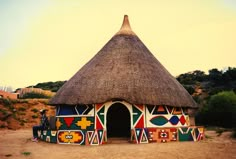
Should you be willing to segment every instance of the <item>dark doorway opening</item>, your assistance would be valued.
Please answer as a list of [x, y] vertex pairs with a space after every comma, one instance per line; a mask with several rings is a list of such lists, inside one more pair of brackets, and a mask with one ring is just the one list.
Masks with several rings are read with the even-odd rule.
[[131, 129], [130, 124], [131, 122], [130, 117], [130, 113], [128, 109], [123, 104], [119, 103], [115, 103], [108, 109], [107, 116], [107, 135], [108, 139], [110, 137], [129, 138], [130, 137], [130, 133]]

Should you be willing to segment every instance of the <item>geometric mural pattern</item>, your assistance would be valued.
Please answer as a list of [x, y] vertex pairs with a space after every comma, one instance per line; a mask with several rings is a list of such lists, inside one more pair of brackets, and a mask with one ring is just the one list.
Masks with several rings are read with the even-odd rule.
[[[129, 110], [131, 119], [130, 120], [131, 141], [138, 144], [145, 143], [151, 143], [155, 142], [162, 143], [166, 142], [185, 141], [199, 141], [204, 139], [204, 128], [202, 127], [190, 126], [189, 117], [187, 113], [189, 111], [185, 108], [178, 108], [169, 106], [155, 105], [140, 105], [134, 104], [129, 106]], [[107, 143], [106, 120], [106, 114], [108, 109], [111, 104], [108, 105], [104, 104], [82, 105], [75, 106], [75, 110], [77, 115], [69, 114], [56, 116], [56, 127], [57, 131], [53, 131], [49, 130], [42, 131], [40, 136], [42, 140], [53, 143], [65, 144], [88, 145], [99, 145]], [[63, 108], [62, 113], [69, 112], [69, 110]]]
[[191, 126], [193, 127], [189, 127], [171, 128], [150, 128], [136, 129], [132, 129], [131, 132], [131, 141], [138, 144], [141, 143], [151, 143], [155, 142], [162, 143], [168, 142], [183, 141], [199, 141], [204, 139], [204, 129], [205, 128], [201, 127]]
[[106, 132], [103, 130], [86, 131], [78, 130], [60, 130], [57, 132], [56, 141], [60, 144], [69, 144], [86, 145], [98, 145], [103, 144], [107, 142], [106, 136]]
[[146, 108], [146, 117], [147, 127], [175, 127], [190, 126], [189, 117], [182, 108], [179, 108], [167, 106], [158, 105], [160, 106], [151, 105], [147, 105]]
[[144, 128], [144, 106], [142, 105], [132, 105], [132, 111], [133, 123], [133, 127], [136, 128]]
[[57, 130], [94, 130], [94, 117], [57, 117], [56, 122], [56, 126]]
[[102, 104], [97, 104], [95, 105], [96, 109], [96, 118], [95, 116], [96, 120], [96, 129], [104, 129], [105, 127], [104, 122], [105, 124], [105, 114], [104, 116], [105, 106]]
[[141, 129], [142, 128], [138, 128], [136, 129], [132, 129], [131, 132], [131, 141], [133, 141], [133, 142], [138, 144], [143, 143], [148, 143], [148, 141], [147, 130], [143, 128]]
[[82, 131], [80, 130], [70, 131], [72, 130], [60, 130], [58, 131], [57, 140], [59, 144], [77, 144], [81, 145], [84, 141], [84, 135]]
[[41, 140], [52, 143], [57, 143], [57, 131], [49, 130], [44, 130], [40, 132], [41, 134], [40, 133]]
[[168, 128], [164, 129], [166, 128], [158, 129], [154, 128], [150, 128], [148, 129], [149, 135], [149, 142], [164, 142], [177, 141], [177, 129], [175, 128]]
[[102, 130], [97, 130], [93, 131], [87, 131], [86, 134], [86, 140], [85, 144], [88, 145], [98, 145], [106, 143], [106, 140], [107, 142], [105, 135], [106, 137], [106, 132]]
[[183, 126], [188, 122], [189, 118], [188, 116], [180, 115], [182, 116], [172, 115], [169, 119], [165, 116], [155, 116], [150, 119], [150, 122], [155, 125], [158, 126], [162, 126], [166, 124], [167, 123], [169, 123], [174, 126], [180, 124], [182, 125], [180, 126]]

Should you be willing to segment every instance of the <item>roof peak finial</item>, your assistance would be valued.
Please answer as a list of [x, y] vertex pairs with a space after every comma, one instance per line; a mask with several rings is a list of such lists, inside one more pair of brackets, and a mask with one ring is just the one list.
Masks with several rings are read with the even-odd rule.
[[136, 35], [132, 30], [129, 22], [128, 15], [124, 15], [123, 23], [119, 31], [116, 35], [124, 34], [125, 35]]

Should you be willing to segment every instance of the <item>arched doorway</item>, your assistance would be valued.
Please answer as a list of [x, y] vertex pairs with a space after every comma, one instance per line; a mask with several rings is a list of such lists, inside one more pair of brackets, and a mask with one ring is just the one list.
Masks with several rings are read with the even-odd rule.
[[107, 137], [114, 137], [129, 138], [130, 136], [131, 126], [130, 128], [131, 123], [130, 114], [129, 110], [121, 103], [116, 103], [112, 105], [111, 105], [109, 109], [108, 108], [107, 117], [107, 126], [106, 124], [107, 130]]

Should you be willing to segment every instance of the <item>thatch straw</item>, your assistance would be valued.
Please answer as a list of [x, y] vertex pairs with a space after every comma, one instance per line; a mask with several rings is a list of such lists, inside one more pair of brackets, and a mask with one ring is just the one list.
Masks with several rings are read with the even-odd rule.
[[189, 94], [182, 86], [162, 65], [135, 34], [131, 29], [128, 19], [128, 16], [125, 16], [123, 26], [119, 32], [85, 65], [67, 82], [63, 86], [51, 100], [50, 104], [54, 105], [65, 104], [69, 105], [103, 103], [110, 100], [121, 99], [133, 104], [166, 105], [180, 107], [189, 107], [196, 108], [197, 105]]

